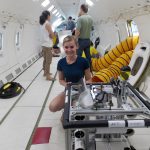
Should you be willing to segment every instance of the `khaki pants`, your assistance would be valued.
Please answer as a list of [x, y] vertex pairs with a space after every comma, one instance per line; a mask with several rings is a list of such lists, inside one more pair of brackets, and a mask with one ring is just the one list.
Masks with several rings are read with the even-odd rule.
[[50, 65], [52, 61], [52, 48], [50, 48], [42, 46], [42, 51], [44, 60], [43, 61], [43, 66], [44, 74], [46, 75], [50, 74]]

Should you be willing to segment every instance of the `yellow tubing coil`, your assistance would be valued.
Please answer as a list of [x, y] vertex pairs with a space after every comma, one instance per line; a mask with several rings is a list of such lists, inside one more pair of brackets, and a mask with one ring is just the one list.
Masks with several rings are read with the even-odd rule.
[[112, 61], [114, 61], [124, 53], [128, 51], [130, 51], [134, 49], [135, 49], [135, 48], [139, 41], [139, 37], [137, 36], [133, 36], [135, 37], [129, 37], [125, 40], [121, 42], [116, 47], [112, 49], [106, 54], [105, 53], [104, 57], [98, 58], [92, 58], [92, 67], [93, 71], [97, 71], [96, 72], [102, 69], [107, 68], [114, 62]]
[[113, 78], [117, 78], [120, 74], [120, 70], [123, 66], [127, 66], [129, 63], [131, 59], [133, 52], [134, 51], [127, 51], [127, 52], [123, 54], [112, 63], [108, 68], [104, 69], [103, 69], [98, 72], [92, 77], [92, 81], [95, 82], [110, 82], [110, 80], [113, 76]]
[[139, 36], [134, 36], [132, 40], [133, 49], [131, 50], [134, 50], [136, 46], [139, 42]]

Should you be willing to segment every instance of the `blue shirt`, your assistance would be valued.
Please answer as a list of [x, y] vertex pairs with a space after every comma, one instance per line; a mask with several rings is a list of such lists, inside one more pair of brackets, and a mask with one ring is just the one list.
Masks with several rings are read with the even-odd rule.
[[89, 64], [87, 59], [77, 56], [77, 58], [75, 62], [71, 64], [68, 64], [66, 60], [66, 57], [59, 60], [57, 67], [58, 72], [59, 71], [61, 71], [65, 74], [64, 75], [66, 82], [70, 82], [75, 83], [79, 81], [80, 79], [84, 77], [85, 71], [85, 70], [89, 68]]
[[75, 22], [71, 20], [72, 21], [68, 21], [67, 25], [66, 30], [71, 30], [72, 32], [75, 27]]

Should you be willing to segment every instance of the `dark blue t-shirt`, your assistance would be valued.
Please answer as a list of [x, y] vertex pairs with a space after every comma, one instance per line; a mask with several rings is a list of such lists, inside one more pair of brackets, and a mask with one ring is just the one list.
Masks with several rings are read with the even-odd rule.
[[72, 64], [68, 64], [66, 60], [66, 57], [59, 60], [57, 67], [58, 72], [59, 71], [62, 71], [64, 74], [65, 80], [68, 82], [76, 83], [77, 82], [82, 78], [84, 77], [84, 71], [89, 68], [89, 65], [88, 60], [79, 56], [78, 55], [76, 61]]

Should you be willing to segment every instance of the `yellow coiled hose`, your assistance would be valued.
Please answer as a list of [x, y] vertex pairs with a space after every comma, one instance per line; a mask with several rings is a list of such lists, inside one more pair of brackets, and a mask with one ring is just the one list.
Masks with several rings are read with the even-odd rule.
[[123, 54], [127, 52], [128, 51], [134, 50], [136, 46], [139, 41], [139, 37], [137, 36], [133, 36], [135, 37], [129, 37], [125, 40], [123, 41], [114, 48], [110, 50], [107, 54], [104, 55], [104, 57], [98, 58], [92, 58], [92, 70], [96, 72], [102, 69], [107, 68], [119, 57]]
[[127, 66], [129, 63], [131, 59], [133, 52], [134, 51], [127, 51], [127, 52], [123, 54], [112, 63], [108, 68], [104, 69], [103, 69], [98, 72], [92, 77], [92, 81], [95, 82], [110, 82], [110, 80], [112, 77], [117, 78], [120, 74], [120, 70], [123, 66]]

